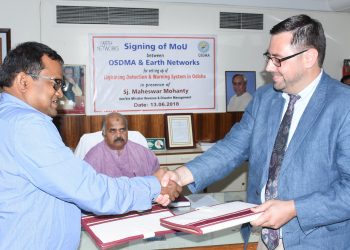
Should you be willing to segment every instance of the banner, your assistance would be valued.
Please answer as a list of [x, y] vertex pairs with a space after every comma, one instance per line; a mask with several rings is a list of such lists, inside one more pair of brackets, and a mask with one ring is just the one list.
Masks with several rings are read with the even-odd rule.
[[154, 113], [158, 111], [163, 112], [197, 111], [215, 110], [216, 106], [215, 99], [215, 37], [211, 36], [144, 36], [96, 35], [92, 34], [90, 38], [91, 51], [92, 95], [93, 99], [92, 107], [94, 113], [115, 111], [122, 112], [141, 112], [149, 111]]

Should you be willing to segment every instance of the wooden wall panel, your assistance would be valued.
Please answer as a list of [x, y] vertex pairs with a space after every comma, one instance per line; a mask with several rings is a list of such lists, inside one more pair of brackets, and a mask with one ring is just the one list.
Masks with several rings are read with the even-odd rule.
[[[224, 137], [225, 134], [229, 131], [233, 124], [241, 119], [243, 112], [237, 112], [235, 113], [210, 113], [194, 114], [194, 134], [196, 142], [201, 141], [214, 142]], [[103, 116], [68, 115], [54, 117], [54, 122], [58, 129], [66, 145], [74, 149], [78, 143], [81, 136], [85, 133], [89, 133], [101, 130]], [[160, 114], [154, 114], [152, 115], [127, 115], [129, 130], [138, 130], [146, 137], [165, 137], [164, 122], [164, 115]]]

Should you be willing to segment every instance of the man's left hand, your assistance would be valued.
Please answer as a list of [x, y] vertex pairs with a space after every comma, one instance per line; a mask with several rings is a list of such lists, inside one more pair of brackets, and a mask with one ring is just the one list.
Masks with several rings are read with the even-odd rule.
[[296, 212], [295, 205], [293, 200], [288, 201], [274, 200], [269, 200], [259, 206], [251, 209], [254, 213], [262, 212], [261, 216], [257, 219], [251, 222], [251, 226], [259, 226], [266, 227], [274, 229], [278, 229], [296, 216]]
[[[167, 184], [167, 186], [161, 186], [161, 192], [159, 196], [157, 197], [155, 201], [161, 205], [163, 206], [167, 206], [170, 202], [174, 200], [178, 197], [182, 190], [182, 187], [177, 184], [177, 183], [173, 181], [169, 181]], [[169, 170], [166, 168], [162, 168], [158, 170], [153, 174], [155, 175], [160, 182], [161, 182], [163, 175]]]

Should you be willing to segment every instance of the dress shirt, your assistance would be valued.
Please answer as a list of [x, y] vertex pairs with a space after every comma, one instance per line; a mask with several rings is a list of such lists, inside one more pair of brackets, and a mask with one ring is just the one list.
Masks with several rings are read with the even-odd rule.
[[[322, 72], [322, 70], [319, 75], [303, 90], [299, 93], [300, 99], [296, 102], [294, 107], [294, 111], [290, 128], [289, 133], [287, 144], [287, 147], [296, 129], [302, 115], [314, 92], [318, 85], [321, 78]], [[287, 108], [289, 100], [289, 95], [285, 93], [281, 94], [285, 100], [286, 98], [286, 100], [283, 111], [283, 115], [281, 115], [281, 122]]]
[[91, 148], [84, 158], [98, 173], [102, 173], [112, 177], [128, 176], [126, 177], [143, 176], [152, 175], [155, 171], [159, 169], [159, 163], [158, 159], [152, 151], [139, 144], [133, 142], [129, 140], [121, 151], [113, 150], [108, 146], [104, 140]]
[[65, 146], [51, 118], [11, 95], [2, 92], [0, 96], [0, 204], [0, 249], [22, 250], [27, 249], [43, 250], [48, 249], [77, 249], [79, 245], [81, 228], [81, 209], [98, 214], [118, 214], [133, 210], [143, 210], [151, 208], [151, 201], [159, 195], [161, 185], [154, 176], [129, 178], [125, 177], [114, 179], [101, 174], [96, 174], [95, 170], [87, 163], [75, 157], [69, 148]]

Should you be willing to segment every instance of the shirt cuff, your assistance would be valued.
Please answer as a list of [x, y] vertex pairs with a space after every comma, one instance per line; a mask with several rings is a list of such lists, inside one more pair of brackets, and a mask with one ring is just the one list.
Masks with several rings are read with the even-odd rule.
[[159, 195], [161, 191], [161, 187], [160, 183], [156, 177], [154, 176], [145, 176], [149, 184], [150, 188], [150, 197], [152, 200], [152, 201], [156, 199]]

